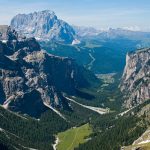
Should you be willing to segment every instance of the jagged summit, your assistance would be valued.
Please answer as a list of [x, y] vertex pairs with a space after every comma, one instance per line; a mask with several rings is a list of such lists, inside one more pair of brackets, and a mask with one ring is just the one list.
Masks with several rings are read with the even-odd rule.
[[[46, 14], [50, 14], [54, 16], [56, 16], [55, 12], [51, 10], [44, 10], [37, 12], [35, 10], [34, 14], [35, 13], [38, 14], [36, 13]], [[32, 14], [32, 13], [31, 12], [31, 14]]]
[[[91, 85], [88, 80], [89, 74], [87, 70], [82, 67], [78, 66], [74, 60], [69, 58], [58, 57], [47, 53], [41, 49], [38, 43], [35, 38], [18, 38], [16, 31], [8, 27], [6, 34], [7, 38], [8, 37], [6, 42], [0, 41], [0, 94], [1, 100], [0, 98], [0, 103], [3, 107], [11, 110], [28, 114], [32, 116], [37, 116], [45, 110], [45, 105], [54, 109], [57, 108], [63, 108], [61, 109], [70, 108], [64, 97], [62, 93], [66, 93], [70, 95], [74, 94], [78, 88], [87, 87]], [[93, 75], [91, 75], [94, 80], [96, 81], [96, 77]]]
[[34, 37], [39, 40], [49, 40], [60, 42], [63, 43], [72, 44], [75, 39], [76, 41], [76, 35], [74, 30], [69, 24], [62, 20], [58, 19], [56, 15], [53, 11], [49, 10], [43, 10], [45, 11], [41, 11], [28, 14], [19, 14], [14, 17], [11, 21], [11, 27], [18, 31], [20, 35], [21, 34], [22, 34], [28, 37]]

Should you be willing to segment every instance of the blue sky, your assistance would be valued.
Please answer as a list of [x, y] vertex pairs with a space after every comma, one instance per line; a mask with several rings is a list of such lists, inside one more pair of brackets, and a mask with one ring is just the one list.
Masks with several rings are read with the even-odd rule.
[[72, 24], [80, 26], [92, 26], [98, 28], [106, 28], [113, 27], [111, 28], [123, 27], [127, 28], [145, 30], [149, 30], [150, 32], [150, 0], [0, 0], [0, 24], [9, 24], [10, 21], [13, 16], [19, 13], [27, 13], [42, 10], [49, 9], [55, 11], [57, 17], [66, 21], [70, 24]]

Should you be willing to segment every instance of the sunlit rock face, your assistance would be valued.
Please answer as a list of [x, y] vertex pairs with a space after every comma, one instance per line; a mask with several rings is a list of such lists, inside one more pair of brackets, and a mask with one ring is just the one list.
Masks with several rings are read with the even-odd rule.
[[[69, 58], [60, 57], [49, 54], [42, 50], [39, 45], [35, 38], [18, 38], [18, 34], [8, 26], [7, 33], [7, 38], [6, 42], [0, 41], [0, 94], [1, 98], [0, 99], [0, 103], [2, 106], [11, 110], [18, 111], [34, 116], [44, 111], [45, 109], [44, 103], [45, 103], [54, 108], [59, 108], [64, 109], [69, 106], [62, 93], [66, 93], [71, 95], [75, 93], [77, 88], [87, 87], [91, 85], [88, 81], [89, 73], [87, 78], [86, 74], [89, 72], [82, 67], [78, 66], [74, 60]], [[92, 79], [96, 81], [96, 77], [90, 73]]]
[[121, 85], [120, 86], [121, 90], [125, 95], [125, 99], [124, 106], [128, 108], [144, 102], [149, 99], [150, 99], [150, 48], [146, 48], [148, 49], [142, 49], [135, 51], [137, 52], [127, 54], [126, 60], [126, 64], [122, 79]]
[[58, 19], [56, 15], [53, 11], [47, 10], [44, 11], [36, 12], [28, 14], [19, 14], [14, 17], [11, 21], [11, 27], [21, 34], [27, 37], [34, 37], [38, 40], [43, 41], [50, 41], [48, 40], [59, 42], [70, 44], [76, 39], [76, 37], [74, 29], [67, 23], [62, 20]]

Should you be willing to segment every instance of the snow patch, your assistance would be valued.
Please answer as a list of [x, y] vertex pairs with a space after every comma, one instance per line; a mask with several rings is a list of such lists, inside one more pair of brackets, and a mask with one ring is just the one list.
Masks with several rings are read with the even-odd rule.
[[72, 41], [72, 45], [77, 45], [81, 43], [79, 40], [76, 39]]
[[7, 40], [2, 40], [2, 43], [7, 43]]

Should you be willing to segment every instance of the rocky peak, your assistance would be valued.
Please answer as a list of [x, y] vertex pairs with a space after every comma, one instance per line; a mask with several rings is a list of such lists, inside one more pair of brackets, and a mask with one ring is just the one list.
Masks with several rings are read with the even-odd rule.
[[5, 40], [6, 39], [6, 35], [8, 27], [7, 25], [0, 25], [0, 40]]
[[28, 14], [19, 14], [14, 17], [11, 21], [11, 27], [18, 31], [19, 33], [28, 37], [34, 37], [38, 40], [42, 41], [49, 40], [53, 40], [59, 42], [67, 43], [71, 44], [76, 38], [75, 32], [73, 28], [67, 23], [57, 18], [57, 17], [53, 11], [47, 10], [43, 10], [45, 11], [36, 12]]
[[[69, 58], [64, 58], [52, 55], [49, 54], [42, 50], [39, 45], [35, 38], [28, 38], [18, 39], [14, 30], [12, 31], [9, 29], [7, 33], [11, 37], [5, 42], [0, 41], [0, 97], [1, 95], [0, 104], [5, 108], [15, 111], [19, 111], [23, 113], [26, 113], [32, 116], [36, 116], [45, 110], [45, 105], [54, 108], [63, 108], [61, 109], [70, 108], [62, 93], [66, 93], [69, 95], [75, 94], [78, 88], [86, 87], [90, 86], [90, 82], [88, 80], [89, 75], [88, 71], [82, 67], [78, 66], [74, 60]], [[93, 82], [97, 81], [94, 75], [90, 74]]]
[[2, 34], [6, 36], [3, 36], [0, 42], [0, 53], [8, 56], [13, 54], [15, 52], [23, 48], [25, 48], [27, 52], [28, 51], [36, 51], [41, 49], [39, 44], [36, 40], [35, 38], [29, 38], [23, 37], [23, 38], [18, 36], [18, 34], [15, 30], [8, 26], [6, 30], [4, 31], [6, 32], [2, 32], [4, 33]]
[[129, 107], [128, 108], [142, 103], [147, 100], [150, 99], [150, 48], [145, 48], [147, 49], [142, 49], [138, 50], [135, 52], [131, 52], [127, 54], [126, 59], [126, 64], [123, 75], [122, 80], [122, 82], [120, 86], [121, 90], [125, 95], [125, 104], [124, 102], [125, 107]]
[[6, 41], [17, 40], [18, 39], [18, 35], [16, 31], [11, 29], [11, 27], [6, 25], [0, 25], [0, 40], [4, 41], [8, 40]]

